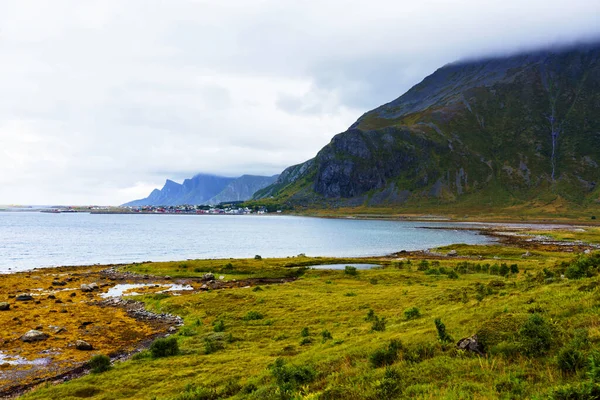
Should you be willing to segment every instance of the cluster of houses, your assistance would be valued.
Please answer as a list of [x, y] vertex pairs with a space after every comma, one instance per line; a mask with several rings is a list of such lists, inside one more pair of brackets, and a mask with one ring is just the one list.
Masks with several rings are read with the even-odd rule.
[[232, 205], [224, 206], [205, 206], [183, 205], [176, 206], [129, 206], [123, 207], [130, 212], [137, 213], [177, 214], [210, 214], [214, 215], [219, 214], [239, 215], [256, 214], [265, 214], [269, 211], [264, 207], [259, 207], [255, 209], [251, 209], [247, 207], [237, 207]]

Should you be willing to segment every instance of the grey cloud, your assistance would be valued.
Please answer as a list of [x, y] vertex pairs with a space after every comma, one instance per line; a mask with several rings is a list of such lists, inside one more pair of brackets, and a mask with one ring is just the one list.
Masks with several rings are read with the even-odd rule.
[[458, 59], [554, 43], [563, 43], [600, 34], [600, 3], [587, 0], [554, 0], [424, 1], [420, 2], [336, 0], [239, 0], [217, 1], [103, 0], [77, 1], [7, 0], [0, 3], [0, 170], [0, 203], [120, 203], [146, 195], [150, 188], [162, 186], [166, 178], [181, 180], [199, 172], [218, 173], [233, 176], [245, 173], [276, 174], [286, 167], [313, 157], [336, 133], [344, 130], [367, 110], [392, 100], [442, 65]]

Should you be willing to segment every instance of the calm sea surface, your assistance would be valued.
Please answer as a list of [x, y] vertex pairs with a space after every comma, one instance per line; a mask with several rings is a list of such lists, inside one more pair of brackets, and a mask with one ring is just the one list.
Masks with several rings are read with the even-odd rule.
[[[0, 212], [0, 272], [16, 271], [40, 267], [71, 265], [83, 265], [148, 261], [180, 260], [198, 258], [232, 258], [253, 257], [257, 254], [266, 257], [285, 257], [304, 253], [310, 256], [362, 256], [383, 255], [403, 250], [415, 250], [456, 243], [482, 244], [491, 240], [473, 231], [457, 231], [450, 228], [464, 225], [448, 223], [410, 222], [310, 218], [274, 215], [253, 216], [165, 215], [96, 215], [80, 213], [53, 214], [33, 212]], [[421, 227], [449, 227], [449, 230], [425, 229]]]

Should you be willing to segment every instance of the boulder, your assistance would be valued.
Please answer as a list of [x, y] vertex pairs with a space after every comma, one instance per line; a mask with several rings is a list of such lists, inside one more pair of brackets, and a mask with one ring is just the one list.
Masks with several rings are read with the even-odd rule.
[[48, 335], [40, 331], [36, 330], [31, 330], [27, 332], [20, 338], [23, 342], [33, 342], [45, 340], [49, 337]]
[[215, 278], [214, 274], [212, 273], [207, 273], [203, 275], [202, 278], [203, 281], [207, 281], [214, 280]]
[[10, 304], [6, 302], [0, 302], [0, 311], [5, 311], [10, 309]]
[[63, 281], [55, 280], [52, 283], [53, 286], [65, 286], [67, 283]]
[[93, 346], [87, 342], [83, 340], [77, 340], [74, 345], [77, 350], [88, 351], [89, 351], [93, 350]]
[[29, 301], [33, 300], [33, 296], [30, 294], [20, 294], [16, 296], [16, 301]]
[[447, 256], [453, 257], [458, 255], [457, 251], [455, 250], [451, 250], [451, 251], [447, 253]]
[[473, 336], [461, 339], [457, 343], [457, 347], [462, 350], [473, 352], [479, 355], [484, 355], [483, 351], [483, 347], [479, 341], [477, 335], [473, 335]]

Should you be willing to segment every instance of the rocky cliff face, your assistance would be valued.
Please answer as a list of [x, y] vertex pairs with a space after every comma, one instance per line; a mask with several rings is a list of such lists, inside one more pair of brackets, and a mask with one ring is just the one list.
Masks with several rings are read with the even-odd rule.
[[312, 160], [285, 170], [275, 184], [258, 193], [257, 197], [273, 196], [281, 201], [298, 202], [308, 198], [329, 201], [339, 205], [375, 205], [398, 204], [426, 199], [455, 202], [469, 195], [495, 196], [512, 201], [524, 201], [550, 193], [579, 204], [597, 200], [599, 195], [600, 163], [600, 44], [452, 64], [443, 67], [397, 99], [365, 114], [345, 132], [337, 135]]

